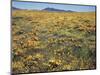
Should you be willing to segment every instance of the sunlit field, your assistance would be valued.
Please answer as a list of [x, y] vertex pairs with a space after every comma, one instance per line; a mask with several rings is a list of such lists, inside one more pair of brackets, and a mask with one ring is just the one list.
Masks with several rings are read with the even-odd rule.
[[47, 72], [59, 71], [80, 70], [85, 70], [89, 69], [89, 70], [97, 68], [96, 67], [96, 25], [95, 20], [96, 16], [94, 15], [97, 13], [93, 12], [52, 12], [42, 11], [24, 10], [16, 10], [12, 11], [12, 72], [15, 73], [28, 73]]

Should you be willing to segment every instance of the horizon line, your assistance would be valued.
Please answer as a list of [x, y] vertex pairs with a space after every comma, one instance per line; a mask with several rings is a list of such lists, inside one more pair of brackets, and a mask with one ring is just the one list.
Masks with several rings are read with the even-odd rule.
[[95, 12], [96, 10], [96, 6], [85, 5], [81, 5], [75, 4], [77, 5], [73, 4], [65, 4], [55, 3], [51, 3], [47, 2], [49, 3], [45, 2], [36, 2], [32, 1], [34, 2], [30, 1], [32, 2], [28, 1], [12, 1], [12, 7], [18, 8], [21, 9], [36, 10], [41, 10], [47, 8], [47, 7], [61, 10], [66, 10], [64, 11], [70, 10], [80, 12], [90, 12], [88, 11], [92, 12], [90, 11], [94, 12], [93, 11]]

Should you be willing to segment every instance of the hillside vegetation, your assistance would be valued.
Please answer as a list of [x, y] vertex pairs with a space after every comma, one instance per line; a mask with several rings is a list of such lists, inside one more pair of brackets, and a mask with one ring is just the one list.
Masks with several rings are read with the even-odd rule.
[[59, 12], [61, 13], [57, 12], [35, 11], [23, 10], [16, 10], [12, 11], [12, 71], [13, 73], [17, 73], [44, 72], [63, 71], [76, 70], [96, 69], [96, 29], [95, 12]]

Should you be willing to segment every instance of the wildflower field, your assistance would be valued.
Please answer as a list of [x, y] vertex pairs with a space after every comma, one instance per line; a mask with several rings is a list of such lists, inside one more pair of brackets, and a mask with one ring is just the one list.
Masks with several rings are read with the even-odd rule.
[[96, 25], [95, 20], [96, 16], [94, 15], [97, 13], [93, 12], [52, 12], [42, 11], [22, 10], [15, 10], [13, 11], [12, 12], [12, 55], [12, 72], [15, 73], [31, 73], [44, 72], [63, 71], [76, 70], [80, 70], [95, 69], [96, 67]]

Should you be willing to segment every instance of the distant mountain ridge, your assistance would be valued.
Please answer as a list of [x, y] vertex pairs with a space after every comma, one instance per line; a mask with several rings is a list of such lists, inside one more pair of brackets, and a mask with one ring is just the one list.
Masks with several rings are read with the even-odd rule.
[[76, 11], [69, 10], [65, 10], [53, 8], [48, 8], [50, 7], [43, 9], [41, 9], [45, 11], [49, 11], [60, 12], [74, 12]]
[[[63, 9], [49, 8], [49, 7], [45, 8], [44, 9], [40, 10], [39, 11], [50, 11], [50, 12], [76, 12], [76, 11], [72, 11], [72, 10], [62, 10]], [[28, 9], [21, 9], [22, 8], [12, 7], [12, 10], [28, 10]], [[34, 10], [34, 9], [31, 9], [31, 10]], [[37, 11], [38, 11], [38, 10]]]
[[22, 10], [20, 8], [12, 7], [12, 10]]

